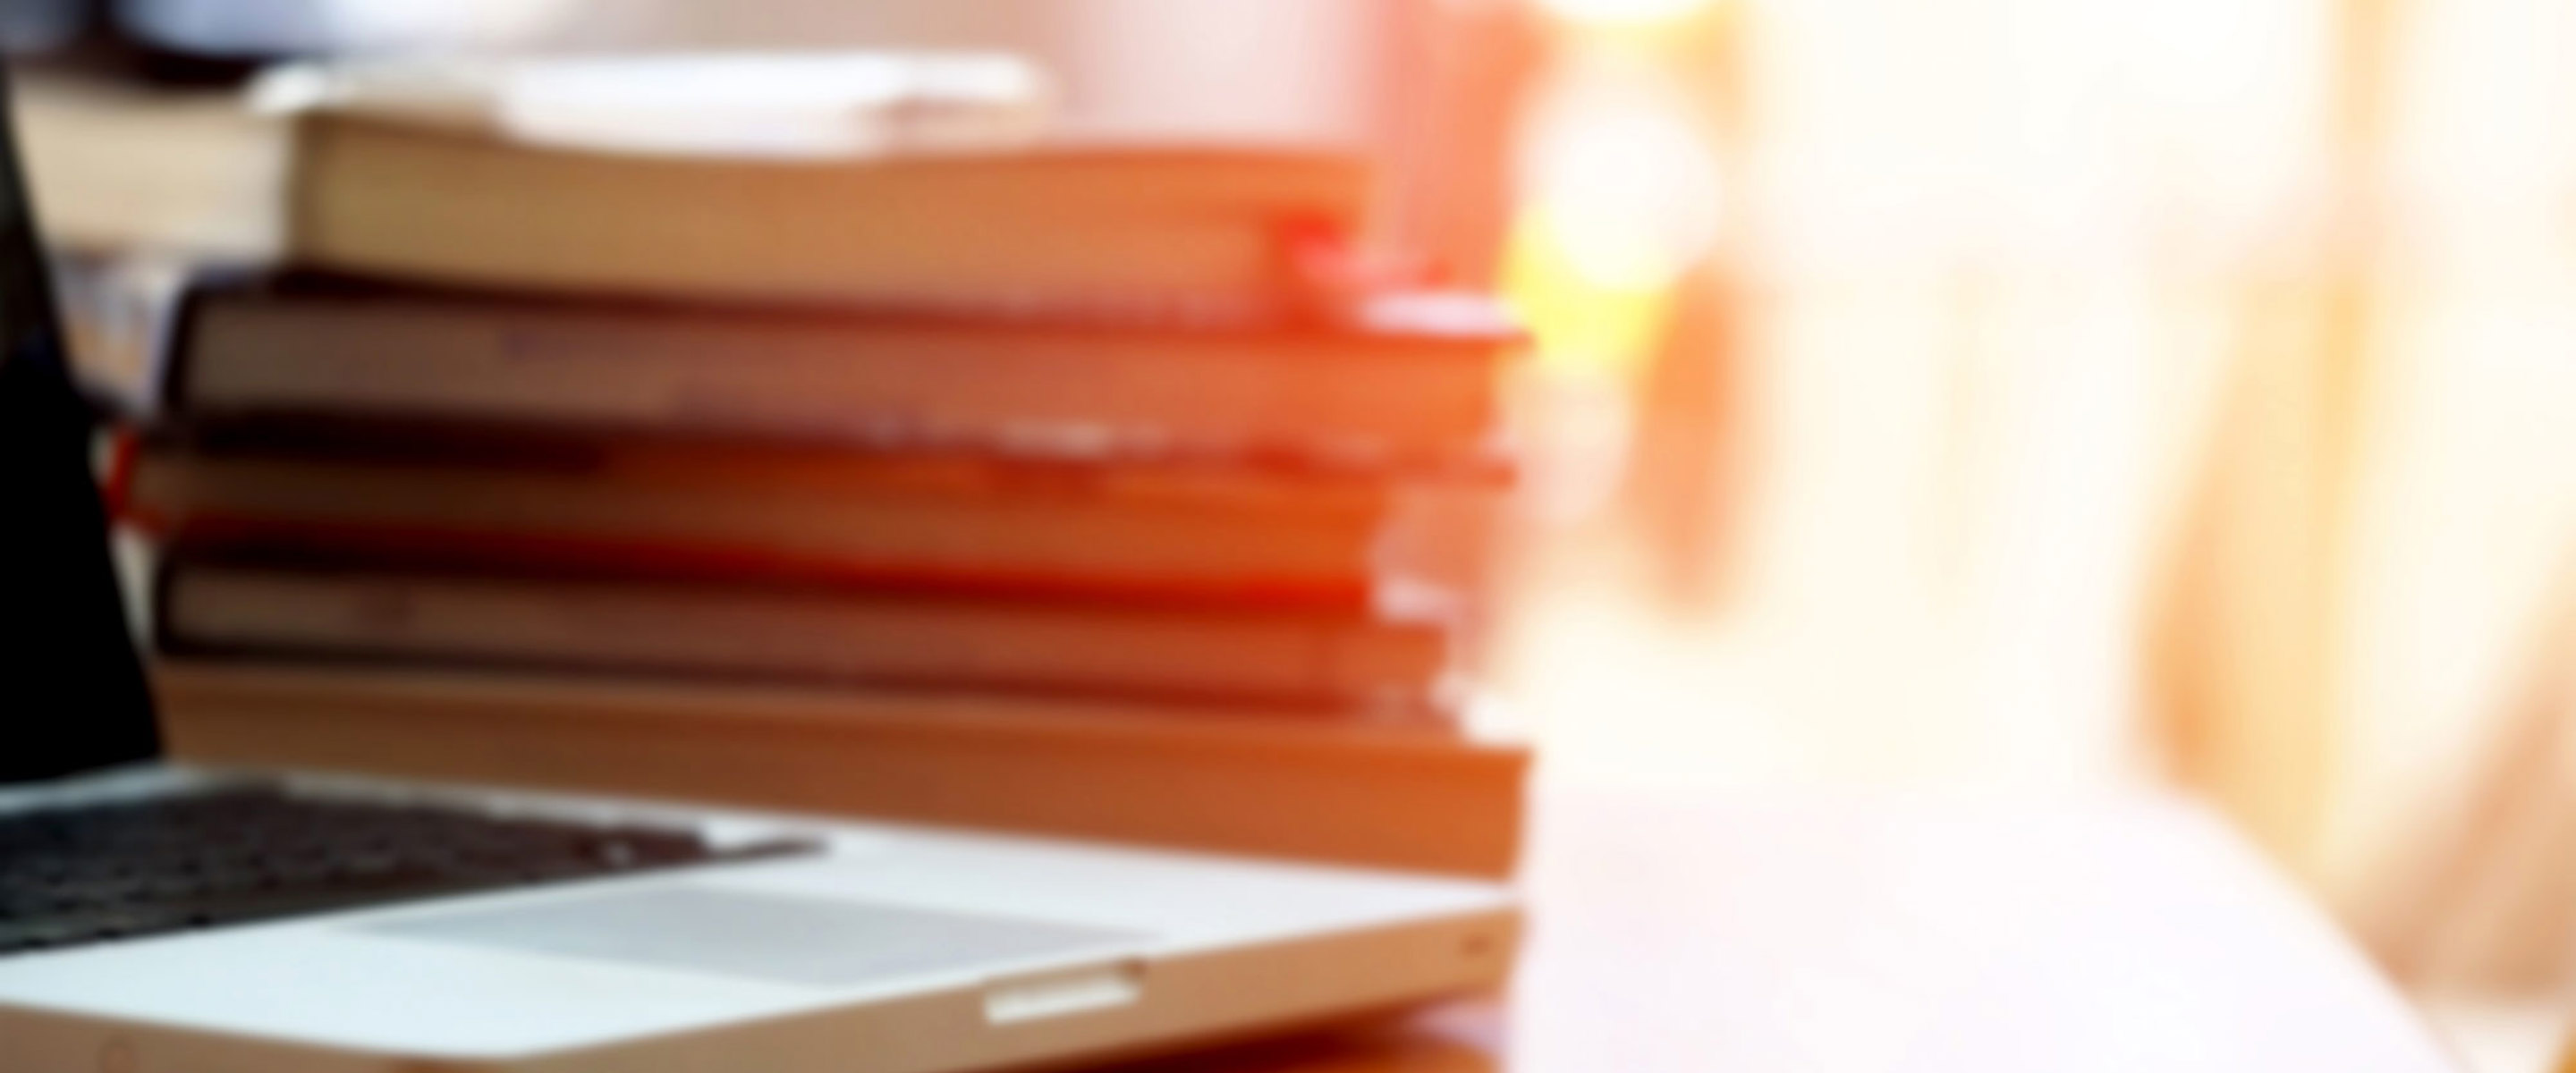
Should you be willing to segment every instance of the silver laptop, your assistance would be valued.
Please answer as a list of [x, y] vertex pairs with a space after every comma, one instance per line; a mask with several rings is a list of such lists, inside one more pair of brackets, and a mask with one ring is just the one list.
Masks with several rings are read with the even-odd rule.
[[88, 461], [92, 423], [70, 386], [11, 135], [0, 128], [0, 1073], [295, 1073], [299, 1071], [644, 1070], [883, 1073], [1066, 1064], [1406, 1005], [1499, 982], [1515, 944], [1516, 914], [1504, 889], [1458, 880], [652, 803], [391, 782], [307, 772], [212, 772], [159, 763], [152, 699], [122, 613]]

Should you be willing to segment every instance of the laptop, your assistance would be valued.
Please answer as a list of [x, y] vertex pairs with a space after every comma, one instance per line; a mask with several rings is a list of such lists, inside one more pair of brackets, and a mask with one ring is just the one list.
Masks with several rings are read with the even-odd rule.
[[149, 684], [124, 614], [90, 462], [94, 423], [70, 382], [12, 132], [0, 126], [0, 1073], [754, 1070], [770, 1073], [921, 1073], [1075, 1063], [1379, 1011], [1497, 984], [1511, 961], [1518, 917], [1505, 888], [1464, 880], [654, 802], [401, 782], [319, 772], [202, 770], [161, 761]]

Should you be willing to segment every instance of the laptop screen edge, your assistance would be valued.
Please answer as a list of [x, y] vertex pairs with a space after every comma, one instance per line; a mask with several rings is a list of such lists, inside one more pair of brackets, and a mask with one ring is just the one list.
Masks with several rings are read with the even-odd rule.
[[162, 750], [150, 689], [126, 616], [112, 559], [107, 519], [91, 467], [97, 416], [74, 387], [11, 110], [12, 76], [0, 70], [0, 784], [50, 778], [157, 758]]

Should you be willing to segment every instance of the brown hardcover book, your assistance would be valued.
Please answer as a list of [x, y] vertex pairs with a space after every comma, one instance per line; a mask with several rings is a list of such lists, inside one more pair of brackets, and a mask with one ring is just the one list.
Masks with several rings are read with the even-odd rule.
[[1360, 217], [1370, 189], [1365, 165], [1350, 155], [1282, 150], [1073, 146], [821, 159], [618, 152], [532, 143], [491, 128], [322, 109], [300, 118], [289, 169], [288, 256], [297, 263], [418, 280], [527, 290], [796, 303], [871, 301], [923, 304], [1159, 299], [1224, 304], [1268, 301], [1291, 283], [1294, 256], [1284, 235], [1345, 230]]
[[1442, 295], [1389, 295], [1364, 303], [1340, 326], [1269, 324], [1224, 328], [1143, 317], [1075, 324], [1023, 316], [822, 315], [610, 303], [571, 303], [290, 277], [196, 291], [183, 321], [169, 401], [176, 411], [214, 420], [321, 414], [723, 435], [872, 441], [1049, 443], [1436, 459], [1474, 453], [1493, 431], [1497, 363], [1517, 336], [1493, 303]]
[[1382, 482], [1356, 477], [1227, 466], [1049, 465], [977, 455], [807, 451], [645, 440], [604, 441], [520, 454], [506, 444], [386, 440], [371, 444], [279, 450], [159, 441], [144, 447], [120, 482], [121, 514], [164, 537], [207, 545], [263, 545], [456, 562], [706, 576], [789, 578], [941, 588], [1354, 604], [1367, 600], [1392, 493]]
[[1362, 706], [1394, 712], [1423, 709], [1448, 665], [1446, 632], [1425, 618], [1295, 609], [1020, 600], [781, 587], [505, 576], [182, 559], [165, 564], [155, 621], [164, 650], [302, 655], [354, 659], [788, 680], [921, 684]]
[[522, 676], [449, 676], [275, 664], [164, 660], [154, 674], [166, 731], [177, 755], [206, 763], [303, 766], [408, 777], [652, 796], [1499, 877], [1511, 871], [1520, 840], [1526, 749], [1472, 741], [1444, 728], [1247, 718], [1228, 710], [978, 696], [655, 686]]

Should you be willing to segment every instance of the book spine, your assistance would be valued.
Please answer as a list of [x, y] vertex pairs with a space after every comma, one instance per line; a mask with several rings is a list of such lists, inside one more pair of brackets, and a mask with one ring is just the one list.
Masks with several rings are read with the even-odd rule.
[[1426, 704], [1447, 660], [1441, 632], [1426, 624], [1378, 623], [1364, 617], [1181, 610], [1146, 611], [1103, 605], [928, 599], [730, 586], [676, 586], [237, 566], [172, 560], [159, 587], [161, 646], [165, 651], [273, 652], [363, 658], [907, 684], [965, 685], [1225, 698], [1275, 704], [1408, 709]]
[[1358, 564], [1330, 570], [1208, 572], [1055, 567], [1013, 562], [957, 562], [786, 549], [742, 543], [509, 532], [429, 525], [347, 524], [206, 512], [172, 513], [146, 505], [132, 508], [121, 520], [168, 545], [272, 556], [398, 561], [463, 570], [538, 571], [580, 576], [794, 584], [1020, 598], [1106, 599], [1181, 604], [1223, 600], [1254, 606], [1335, 609], [1369, 607], [1377, 590], [1376, 572]]
[[276, 298], [256, 294], [196, 299], [171, 406], [191, 415], [340, 414], [871, 443], [994, 443], [1089, 450], [1194, 448], [1289, 454], [1318, 447], [1400, 461], [1469, 454], [1492, 421], [1491, 354], [1439, 353], [1329, 337], [1243, 338], [1222, 349], [1183, 333], [1009, 330], [835, 325], [808, 318], [621, 314], [480, 303]]
[[774, 490], [704, 480], [639, 490], [572, 473], [430, 470], [423, 477], [393, 472], [397, 467], [245, 463], [148, 453], [134, 481], [126, 516], [173, 539], [215, 544], [364, 549], [371, 553], [586, 569], [605, 562], [646, 569], [665, 563], [690, 573], [876, 581], [920, 579], [932, 585], [1069, 592], [1321, 596], [1337, 601], [1369, 587], [1383, 515], [1359, 503], [1315, 513], [1258, 509], [1220, 497], [1189, 508], [1101, 502], [1079, 489], [1051, 495], [1044, 489], [865, 495], [829, 484]]
[[1220, 720], [1132, 719], [1067, 710], [1023, 719], [925, 702], [662, 689], [641, 692], [532, 679], [406, 681], [378, 674], [164, 660], [155, 672], [165, 727], [178, 757], [208, 763], [326, 768], [391, 776], [648, 796], [1492, 877], [1511, 873], [1520, 847], [1526, 750], [1384, 732], [1261, 732]]

